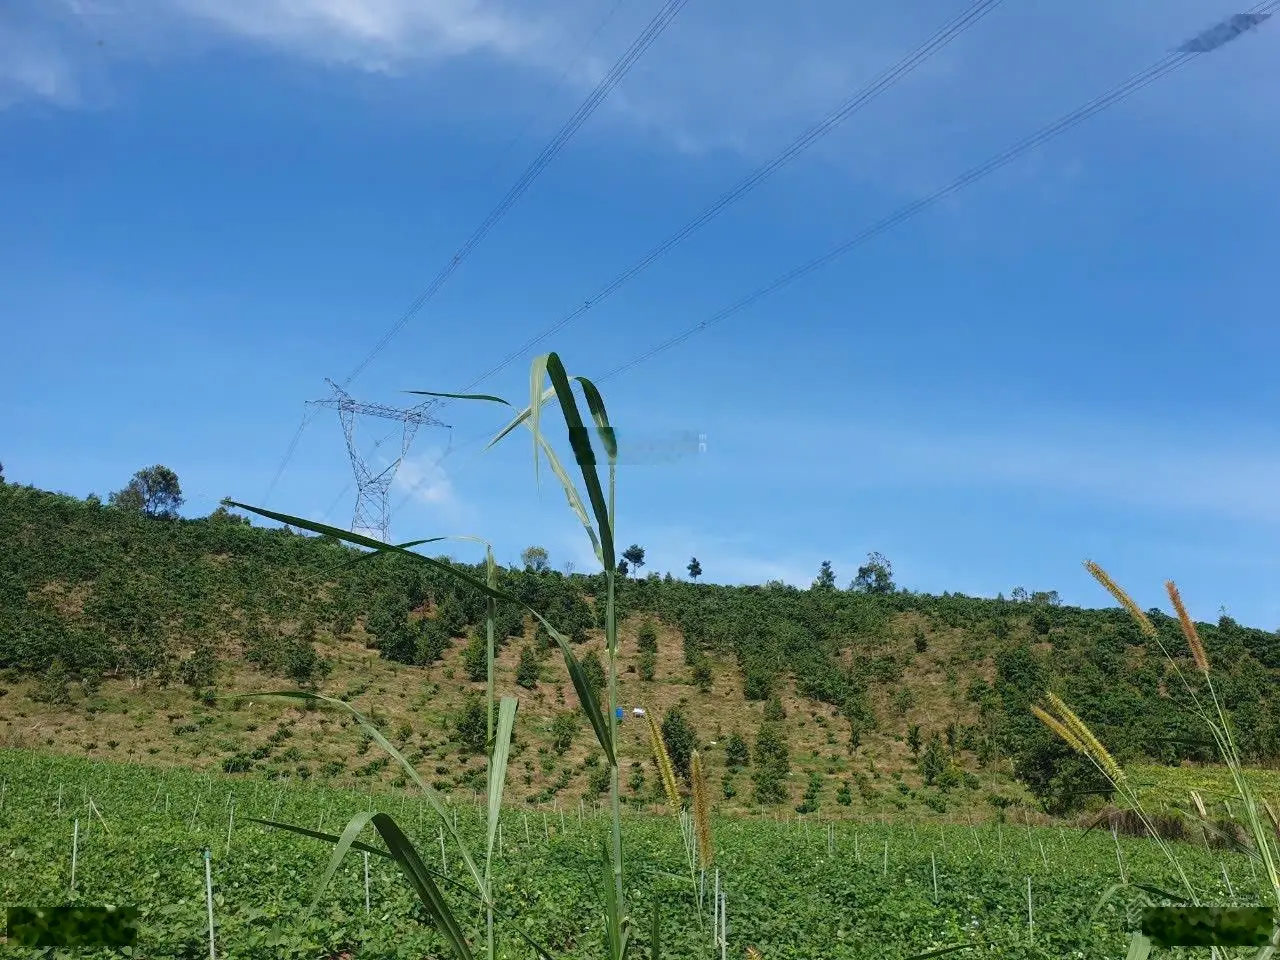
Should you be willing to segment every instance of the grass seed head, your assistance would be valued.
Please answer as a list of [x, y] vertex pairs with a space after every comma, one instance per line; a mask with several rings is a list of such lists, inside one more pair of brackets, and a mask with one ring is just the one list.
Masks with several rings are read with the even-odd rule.
[[1125, 780], [1123, 770], [1085, 723], [1055, 693], [1047, 692], [1047, 698], [1057, 713], [1062, 723], [1072, 733], [1083, 748], [1082, 752], [1093, 760], [1117, 786]]
[[1088, 571], [1129, 613], [1137, 623], [1141, 631], [1147, 636], [1153, 638], [1157, 636], [1156, 629], [1147, 616], [1124, 590], [1120, 588], [1100, 566], [1092, 561], [1086, 561], [1085, 566]]
[[691, 757], [691, 775], [694, 825], [698, 844], [699, 858], [704, 869], [710, 866], [714, 859], [714, 846], [712, 840], [710, 817], [710, 796], [705, 773], [699, 752], [694, 750]]
[[676, 783], [674, 769], [660, 731], [652, 714], [647, 712], [646, 716], [651, 736], [651, 743], [656, 767], [657, 766], [664, 790], [673, 813], [679, 813], [682, 806]]
[[1184, 635], [1186, 639], [1196, 666], [1206, 675], [1209, 671], [1209, 665], [1205, 651], [1194, 622], [1189, 615], [1181, 598], [1178, 590], [1173, 581], [1166, 581], [1166, 589], [1176, 612]]

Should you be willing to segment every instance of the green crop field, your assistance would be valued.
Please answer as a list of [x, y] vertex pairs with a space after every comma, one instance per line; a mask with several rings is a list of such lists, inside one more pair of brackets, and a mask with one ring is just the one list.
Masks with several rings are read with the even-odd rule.
[[[365, 910], [363, 854], [351, 851], [313, 916], [303, 917], [330, 855], [329, 844], [249, 823], [249, 817], [272, 818], [335, 834], [355, 811], [377, 808], [398, 819], [435, 870], [459, 878], [463, 867], [451, 848], [444, 859], [435, 813], [410, 791], [366, 794], [7, 751], [0, 753], [0, 907], [78, 902], [138, 905], [143, 919], [136, 955], [162, 959], [209, 956], [203, 849], [210, 849], [217, 958], [305, 957], [414, 958], [443, 956], [447, 950], [394, 865], [374, 856], [369, 865], [369, 912]], [[903, 957], [955, 942], [986, 943], [965, 954], [1006, 957], [1122, 957], [1127, 933], [1123, 903], [1114, 902], [1090, 918], [1102, 895], [1122, 876], [1156, 886], [1174, 886], [1167, 863], [1152, 843], [1095, 831], [1013, 825], [911, 827], [791, 817], [789, 821], [740, 818], [714, 821], [715, 863], [726, 897], [727, 955], [741, 957], [750, 945], [767, 958]], [[506, 915], [498, 921], [499, 957], [534, 957], [517, 928], [561, 958], [599, 957], [604, 947], [593, 875], [600, 869], [597, 851], [609, 818], [578, 808], [504, 811], [495, 882]], [[709, 874], [701, 916], [676, 819], [639, 814], [623, 818], [635, 914], [647, 918], [658, 900], [665, 957], [718, 957], [708, 913], [715, 873]], [[1261, 891], [1245, 857], [1187, 847], [1179, 852], [1207, 902], [1257, 904]], [[473, 939], [481, 934], [484, 917], [471, 897], [445, 883], [446, 894]], [[465, 802], [455, 808], [461, 834], [478, 846], [483, 843], [483, 812]], [[77, 821], [75, 887], [72, 893], [72, 843]], [[36, 956], [38, 951], [9, 948], [11, 957]], [[371, 829], [361, 839], [379, 844]]]

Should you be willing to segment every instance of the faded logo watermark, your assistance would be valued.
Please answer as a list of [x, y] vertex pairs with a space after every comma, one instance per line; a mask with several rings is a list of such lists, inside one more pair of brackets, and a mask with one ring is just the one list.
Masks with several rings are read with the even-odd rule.
[[667, 465], [707, 454], [707, 436], [705, 432], [694, 430], [677, 431], [667, 434], [649, 434], [615, 429], [618, 448], [617, 461], [618, 465]]
[[[642, 465], [667, 465], [689, 460], [707, 453], [707, 433], [699, 430], [684, 430], [667, 433], [650, 433], [612, 428], [617, 448], [616, 463], [621, 466]], [[579, 456], [588, 448], [599, 465], [605, 465], [605, 456], [597, 432], [591, 428], [582, 428], [582, 434], [574, 445]]]

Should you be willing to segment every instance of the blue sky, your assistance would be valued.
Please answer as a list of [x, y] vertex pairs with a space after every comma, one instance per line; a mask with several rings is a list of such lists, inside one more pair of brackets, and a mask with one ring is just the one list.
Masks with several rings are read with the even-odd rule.
[[[1171, 576], [1200, 616], [1280, 626], [1276, 351], [1280, 338], [1271, 296], [1280, 201], [1269, 185], [1280, 151], [1278, 29], [1266, 24], [784, 290], [602, 385], [620, 430], [656, 443], [687, 429], [707, 436], [705, 454], [621, 470], [619, 538], [646, 546], [650, 569], [679, 571], [695, 553], [711, 581], [808, 583], [824, 558], [846, 583], [869, 550], [889, 556], [900, 585], [929, 592], [1057, 589], [1069, 603], [1105, 604], [1080, 562], [1096, 558], [1148, 606]], [[635, 0], [168, 0], [16, 0], [0, 11], [0, 452], [9, 479], [81, 495], [119, 488], [138, 467], [161, 461], [179, 472], [194, 516], [225, 496], [260, 504], [308, 401], [328, 395], [324, 377], [343, 380], [394, 323], [660, 6]], [[349, 388], [357, 398], [401, 405], [405, 389], [458, 390], [553, 323], [960, 11], [963, 2], [782, 4], [693, 0], [475, 253]], [[597, 378], [910, 202], [1146, 66], [1237, 9], [1218, 0], [1031, 5], [1011, 0], [632, 282], [549, 341], [574, 372]], [[530, 542], [588, 570], [588, 546], [548, 476], [537, 491], [524, 436], [484, 454], [476, 440], [502, 421], [494, 409], [455, 402], [439, 413], [453, 430], [423, 429], [393, 491], [393, 537], [478, 533], [510, 561]], [[308, 427], [268, 505], [345, 525], [350, 516], [349, 466], [336, 416], [327, 412]], [[528, 354], [478, 387], [516, 399], [527, 394]], [[360, 423], [362, 450], [371, 450], [388, 426]]]

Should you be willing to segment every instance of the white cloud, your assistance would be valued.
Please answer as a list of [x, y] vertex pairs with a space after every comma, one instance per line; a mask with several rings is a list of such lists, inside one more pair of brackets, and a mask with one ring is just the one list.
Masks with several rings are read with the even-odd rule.
[[[9, 0], [27, 11], [18, 48], [0, 48], [0, 81], [9, 91], [71, 105], [78, 86], [101, 88], [81, 75], [117, 59], [191, 56], [217, 39], [266, 48], [284, 56], [390, 74], [400, 83], [426, 89], [433, 65], [466, 58], [490, 72], [486, 83], [452, 84], [438, 108], [509, 117], [533, 108], [528, 91], [567, 78], [555, 105], [537, 124], [548, 129], [591, 89], [658, 11], [661, 2], [617, 4], [615, 0], [262, 0]], [[923, 193], [1154, 61], [1178, 43], [1223, 17], [1213, 0], [1137, 1], [1127, 4], [1086, 3], [1053, 8], [1004, 3], [812, 149], [806, 167], [818, 162], [904, 194]], [[678, 149], [699, 152], [729, 150], [762, 160], [916, 48], [965, 7], [961, 0], [937, 0], [873, 7], [822, 0], [798, 9], [761, 0], [742, 0], [727, 17], [723, 6], [692, 0], [607, 99], [591, 127], [622, 127]], [[1208, 145], [1243, 133], [1274, 138], [1276, 31], [1270, 22], [1121, 106], [1139, 129], [1180, 130]], [[1080, 160], [1097, 152], [1073, 138], [1019, 164], [1038, 183], [1080, 176]]]
[[66, 54], [48, 34], [33, 25], [8, 22], [0, 12], [0, 109], [17, 102], [33, 98], [63, 106], [75, 105], [80, 99], [80, 91], [75, 68]]
[[249, 0], [178, 0], [179, 6], [189, 14], [231, 34], [309, 57], [350, 63], [366, 69], [385, 70], [410, 61], [482, 53], [518, 60], [536, 59], [536, 51], [549, 44], [548, 28], [526, 16], [486, 0]]
[[[401, 464], [392, 487], [399, 493], [401, 499], [407, 496], [413, 501], [428, 508], [435, 519], [451, 523], [462, 523], [468, 512], [456, 493], [452, 480], [442, 464], [443, 451], [434, 449], [406, 458]], [[393, 496], [391, 506], [395, 508], [397, 499]]]

